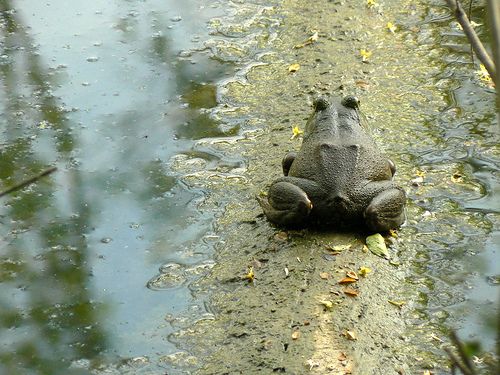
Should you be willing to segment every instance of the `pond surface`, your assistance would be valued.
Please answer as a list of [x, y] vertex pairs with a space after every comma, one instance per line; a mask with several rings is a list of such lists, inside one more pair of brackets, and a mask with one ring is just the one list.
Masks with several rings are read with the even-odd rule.
[[[61, 0], [19, 0], [0, 2], [1, 134], [0, 175], [3, 187], [8, 187], [51, 166], [58, 166], [57, 172], [31, 186], [4, 198], [1, 205], [0, 298], [0, 373], [64, 373], [74, 360], [106, 361], [106, 358], [153, 357], [173, 351], [166, 337], [170, 332], [165, 317], [187, 308], [193, 300], [185, 282], [210, 268], [211, 249], [216, 238], [211, 237], [213, 212], [204, 212], [199, 207], [206, 192], [185, 186], [170, 169], [168, 162], [173, 155], [192, 152], [193, 141], [205, 137], [225, 137], [236, 133], [231, 126], [222, 127], [210, 111], [217, 103], [217, 82], [234, 74], [234, 64], [215, 59], [205, 43], [209, 36], [208, 20], [228, 13], [221, 2], [195, 0], [181, 1], [116, 1], [69, 2]], [[226, 160], [208, 148], [199, 154], [209, 167], [221, 162], [239, 165], [240, 159]], [[178, 270], [173, 284], [158, 276], [160, 266], [171, 263]]]

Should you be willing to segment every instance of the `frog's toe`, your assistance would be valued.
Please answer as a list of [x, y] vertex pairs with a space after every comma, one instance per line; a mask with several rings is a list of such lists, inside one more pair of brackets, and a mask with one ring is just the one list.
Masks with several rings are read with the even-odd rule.
[[404, 209], [406, 198], [406, 196], [403, 190], [398, 188], [391, 188], [380, 193], [374, 197], [364, 213], [365, 222], [368, 228], [376, 232], [383, 232], [398, 227], [403, 224], [406, 218]]
[[259, 202], [265, 214], [272, 223], [284, 226], [294, 226], [299, 225], [304, 222], [309, 215], [312, 209], [312, 204], [306, 193], [297, 186], [288, 182], [281, 181], [273, 184], [269, 190], [267, 202], [265, 199], [259, 199]]

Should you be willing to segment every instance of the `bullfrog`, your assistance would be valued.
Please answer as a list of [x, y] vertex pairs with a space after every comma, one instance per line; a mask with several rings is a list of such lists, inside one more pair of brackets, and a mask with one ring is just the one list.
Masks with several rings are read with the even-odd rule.
[[314, 222], [331, 226], [362, 225], [372, 231], [381, 232], [398, 227], [405, 221], [405, 210], [406, 196], [404, 190], [392, 180], [396, 170], [395, 164], [380, 151], [372, 138], [360, 124], [359, 101], [355, 96], [346, 96], [338, 103], [331, 104], [324, 96], [315, 100], [313, 113], [307, 121], [300, 150], [286, 154], [282, 161], [283, 176], [272, 182], [266, 197], [257, 197], [265, 215], [270, 221], [280, 226], [291, 227], [304, 226]]

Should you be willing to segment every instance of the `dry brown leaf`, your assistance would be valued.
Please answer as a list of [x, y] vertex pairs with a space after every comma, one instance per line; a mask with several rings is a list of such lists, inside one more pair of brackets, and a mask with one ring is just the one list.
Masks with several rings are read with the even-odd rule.
[[288, 240], [288, 233], [283, 231], [276, 233], [274, 237], [277, 240], [282, 241], [284, 242]]
[[356, 273], [357, 272], [351, 271], [347, 271], [346, 273], [347, 277], [352, 278], [356, 280], [359, 280], [359, 278]]
[[359, 293], [356, 289], [350, 288], [346, 288], [344, 291], [345, 294], [349, 296], [356, 297], [357, 297]]
[[357, 279], [350, 277], [345, 277], [338, 281], [339, 284], [348, 284], [357, 282]]

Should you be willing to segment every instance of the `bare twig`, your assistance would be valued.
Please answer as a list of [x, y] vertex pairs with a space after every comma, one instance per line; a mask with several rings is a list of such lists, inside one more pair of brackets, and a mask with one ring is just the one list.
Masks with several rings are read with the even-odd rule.
[[453, 373], [455, 373], [455, 368], [457, 368], [461, 371], [463, 375], [472, 375], [476, 374], [469, 369], [468, 369], [453, 352], [450, 348], [444, 348], [445, 352], [446, 351], [451, 362], [452, 368]]
[[52, 167], [50, 168], [45, 170], [38, 174], [11, 187], [1, 192], [0, 193], [0, 197], [1, 197], [8, 194], [12, 192], [20, 189], [26, 186], [35, 182], [42, 177], [52, 173], [57, 170], [57, 167]]
[[466, 354], [464, 345], [460, 340], [457, 335], [455, 331], [452, 331], [450, 335], [452, 342], [455, 346], [456, 347], [461, 358], [462, 359], [469, 370], [473, 370], [474, 368], [467, 354]]
[[462, 27], [463, 30], [479, 60], [480, 60], [487, 70], [495, 84], [497, 85], [496, 72], [496, 68], [494, 63], [492, 59], [487, 52], [472, 26], [466, 14], [458, 0], [445, 0], [454, 13], [457, 20]]
[[[495, 63], [497, 67], [500, 66], [500, 1], [496, 0], [488, 0], [487, 5], [488, 12], [490, 21], [490, 26], [492, 34], [492, 42], [493, 58]], [[497, 120], [500, 127], [500, 89], [497, 83]]]

